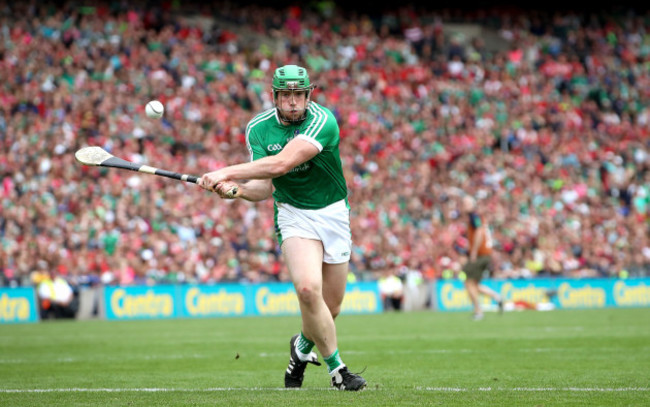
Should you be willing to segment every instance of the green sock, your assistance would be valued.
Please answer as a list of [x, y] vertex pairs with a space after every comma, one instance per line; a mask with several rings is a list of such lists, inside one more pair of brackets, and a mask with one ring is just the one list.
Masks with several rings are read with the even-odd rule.
[[300, 336], [298, 339], [297, 344], [297, 348], [301, 353], [305, 354], [309, 354], [312, 350], [315, 344], [314, 342], [305, 337], [303, 333], [301, 332]]
[[328, 373], [332, 372], [341, 366], [344, 365], [341, 358], [339, 354], [339, 350], [337, 349], [329, 356], [324, 358], [328, 368]]

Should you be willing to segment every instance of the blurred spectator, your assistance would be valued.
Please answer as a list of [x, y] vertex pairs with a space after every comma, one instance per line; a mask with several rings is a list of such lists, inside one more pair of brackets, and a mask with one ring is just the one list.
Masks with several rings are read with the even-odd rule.
[[397, 311], [401, 311], [404, 297], [404, 282], [398, 277], [394, 271], [390, 269], [387, 269], [383, 271], [378, 279], [378, 284], [379, 292], [383, 302], [383, 306], [385, 311], [393, 310]]
[[69, 283], [43, 260], [39, 260], [39, 266], [40, 270], [33, 275], [34, 282], [37, 286], [37, 295], [39, 303], [40, 317], [43, 320], [54, 318], [74, 318], [78, 309], [78, 299]]

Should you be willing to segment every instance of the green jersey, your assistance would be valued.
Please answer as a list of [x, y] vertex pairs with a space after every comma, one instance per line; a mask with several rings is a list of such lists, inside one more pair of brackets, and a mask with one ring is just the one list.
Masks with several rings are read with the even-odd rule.
[[301, 209], [319, 209], [341, 200], [347, 198], [347, 188], [342, 168], [339, 149], [339, 127], [331, 111], [315, 102], [310, 102], [307, 110], [306, 119], [302, 122], [285, 126], [280, 121], [275, 108], [263, 112], [254, 117], [247, 126], [246, 131], [247, 147], [251, 155], [251, 161], [264, 157], [278, 154], [288, 142], [295, 138], [300, 138], [311, 143], [319, 149], [320, 153], [310, 160], [294, 168], [284, 175], [272, 180], [275, 189], [273, 196], [276, 202], [287, 203]]

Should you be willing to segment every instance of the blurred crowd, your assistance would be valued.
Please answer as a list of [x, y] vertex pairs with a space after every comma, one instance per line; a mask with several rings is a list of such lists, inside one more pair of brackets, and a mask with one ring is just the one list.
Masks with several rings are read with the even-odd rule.
[[[228, 3], [196, 6], [164, 1], [156, 8], [141, 8], [128, 2], [95, 1], [91, 7], [73, 2], [24, 1], [4, 4], [0, 9], [0, 278], [4, 285], [29, 285], [53, 270], [76, 285], [238, 281], [288, 281], [274, 234], [272, 202], [225, 201], [191, 184], [125, 171], [82, 166], [73, 157], [78, 148], [97, 144], [120, 158], [196, 175], [249, 159], [243, 129], [256, 112], [272, 107], [269, 84], [275, 67], [292, 62], [306, 67], [317, 86], [313, 99], [331, 109], [339, 120], [342, 158], [349, 186], [354, 246], [350, 269], [358, 279], [376, 278], [386, 270], [421, 274], [424, 279], [457, 277], [466, 252], [465, 220], [458, 217], [463, 194], [477, 197], [482, 217], [490, 224], [496, 256], [495, 278], [529, 278], [537, 276], [606, 277], [650, 275], [650, 37], [648, 15], [635, 14], [480, 11], [455, 13], [406, 7], [369, 14], [340, 12], [332, 2], [278, 8]], [[444, 29], [450, 23], [474, 24], [497, 33], [505, 45], [501, 51], [488, 48], [482, 35], [470, 38]], [[164, 119], [152, 120], [144, 115], [144, 105], [154, 98], [165, 103]]]

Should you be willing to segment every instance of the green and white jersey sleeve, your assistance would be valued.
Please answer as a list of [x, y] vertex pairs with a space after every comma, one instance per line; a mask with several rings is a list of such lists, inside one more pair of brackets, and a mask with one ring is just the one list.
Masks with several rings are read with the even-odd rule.
[[301, 209], [318, 209], [347, 198], [347, 188], [342, 168], [339, 147], [339, 128], [335, 118], [330, 110], [314, 102], [310, 102], [306, 118], [302, 123], [284, 126], [280, 121], [274, 108], [256, 115], [249, 123], [246, 129], [246, 142], [252, 160], [279, 153], [289, 141], [297, 138], [310, 142], [321, 151], [312, 159], [294, 168], [283, 176], [273, 179], [275, 189], [273, 196], [276, 201], [290, 204]]

